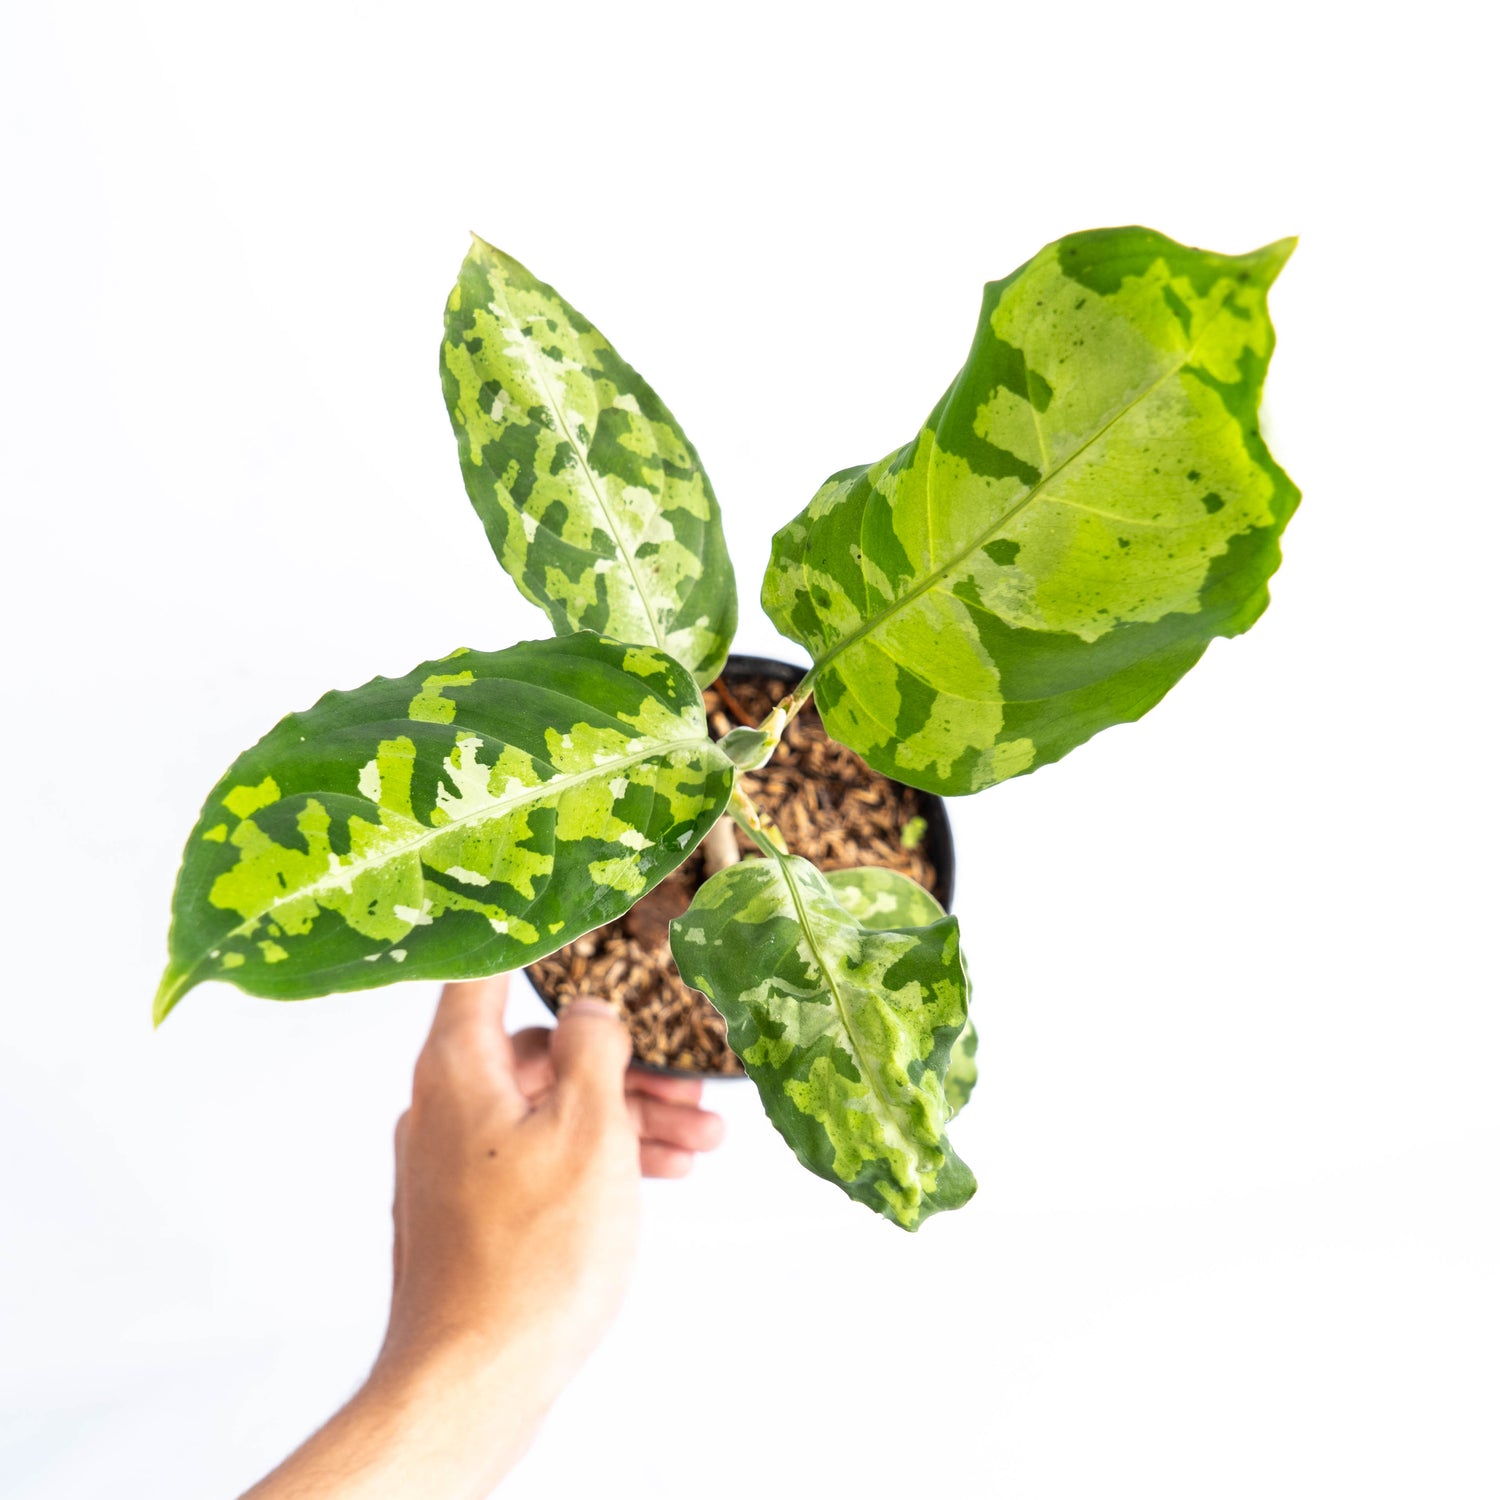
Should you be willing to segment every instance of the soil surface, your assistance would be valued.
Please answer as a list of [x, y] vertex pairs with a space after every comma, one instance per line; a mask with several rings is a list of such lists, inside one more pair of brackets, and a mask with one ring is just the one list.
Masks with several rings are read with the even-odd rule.
[[[668, 923], [685, 910], [705, 876], [702, 846], [622, 918], [587, 934], [529, 967], [527, 972], [539, 992], [554, 1006], [584, 995], [603, 998], [622, 1012], [632, 1032], [637, 1060], [647, 1064], [707, 1074], [734, 1076], [743, 1071], [727, 1043], [724, 1020], [706, 999], [682, 983], [668, 945]], [[824, 870], [876, 864], [895, 869], [933, 890], [937, 874], [912, 823], [921, 813], [921, 795], [872, 771], [853, 751], [828, 738], [811, 704], [790, 724], [769, 765], [744, 777], [751, 800], [780, 828], [791, 850]], [[711, 730], [719, 737], [737, 724], [757, 724], [789, 689], [778, 680], [752, 677], [718, 681], [704, 692]], [[756, 853], [737, 826], [734, 831], [742, 856]]]

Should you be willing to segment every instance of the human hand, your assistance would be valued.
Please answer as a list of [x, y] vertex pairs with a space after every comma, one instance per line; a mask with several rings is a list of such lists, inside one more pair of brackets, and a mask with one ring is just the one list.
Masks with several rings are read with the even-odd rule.
[[284, 1500], [303, 1495], [342, 1500], [485, 1495], [523, 1451], [548, 1407], [597, 1342], [622, 1300], [636, 1248], [640, 1175], [682, 1176], [698, 1151], [714, 1148], [722, 1137], [722, 1121], [699, 1108], [702, 1084], [628, 1070], [631, 1048], [626, 1029], [602, 1002], [578, 1001], [564, 1010], [555, 1029], [534, 1028], [508, 1037], [502, 1024], [508, 981], [502, 977], [446, 986], [415, 1071], [412, 1104], [396, 1127], [395, 1282], [386, 1341], [364, 1388], [334, 1420], [245, 1498]]
[[[689, 1173], [697, 1154], [714, 1149], [723, 1141], [723, 1119], [701, 1108], [703, 1080], [653, 1073], [633, 1065], [625, 1073], [626, 1104], [639, 1138], [640, 1175], [653, 1178], [681, 1178]], [[556, 1084], [556, 1073], [551, 1050], [556, 1028], [532, 1027], [510, 1034], [516, 1079], [529, 1104], [536, 1108]], [[601, 1002], [580, 1002], [591, 1008]]]
[[417, 1063], [412, 1104], [397, 1130], [396, 1269], [388, 1350], [399, 1358], [457, 1334], [477, 1348], [532, 1347], [536, 1378], [558, 1390], [593, 1346], [622, 1299], [635, 1252], [639, 1175], [682, 1176], [698, 1151], [712, 1149], [722, 1139], [722, 1121], [698, 1108], [702, 1083], [627, 1070], [631, 1048], [625, 1028], [602, 1002], [580, 1001], [564, 1009], [556, 1029], [532, 1028], [509, 1038], [502, 1027], [507, 977], [446, 986], [429, 1038]]

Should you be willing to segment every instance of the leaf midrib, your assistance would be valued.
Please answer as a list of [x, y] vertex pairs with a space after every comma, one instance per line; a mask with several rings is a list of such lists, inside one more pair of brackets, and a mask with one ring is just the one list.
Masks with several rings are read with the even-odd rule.
[[[399, 848], [391, 846], [380, 856], [354, 861], [292, 892], [243, 920], [225, 936], [234, 936], [253, 931], [261, 920], [283, 906], [324, 891], [351, 885], [354, 878], [365, 871], [415, 854], [441, 835], [474, 822], [502, 817], [517, 807], [544, 800], [590, 780], [615, 774], [626, 768], [681, 747], [714, 749], [713, 741], [703, 736], [656, 742], [650, 749], [615, 759], [589, 770], [553, 778], [507, 798], [502, 798], [436, 826], [421, 825], [414, 819], [407, 820], [423, 832]], [[195, 969], [213, 950], [206, 950], [194, 964]]]
[[[858, 629], [838, 642], [826, 655], [815, 659], [809, 675], [815, 675], [845, 651], [928, 592], [993, 539], [1077, 459], [1102, 439], [1117, 423], [1179, 373], [1195, 356], [1202, 337], [1224, 311], [1230, 293], [1226, 293], [1219, 304], [1204, 322], [1192, 344], [1183, 355], [1045, 475], [1019, 500], [958, 553], [928, 574], [889, 605], [862, 623]], [[807, 562], [804, 552], [803, 567], [803, 587], [808, 589]], [[934, 439], [940, 421], [934, 423]]]
[[869, 1080], [871, 1091], [882, 1107], [882, 1116], [917, 1159], [920, 1168], [920, 1149], [904, 1126], [904, 1119], [896, 1103], [883, 1087], [878, 1069], [871, 1066], [834, 977], [820, 950], [794, 877], [788, 868], [785, 858], [778, 854], [777, 863], [779, 872], [790, 893], [800, 926], [806, 935], [809, 947], [832, 997], [845, 1033], [849, 1039], [862, 1074]]
[[559, 429], [566, 437], [578, 457], [580, 466], [616, 547], [616, 551], [626, 570], [642, 606], [657, 646], [665, 651], [668, 647], [649, 595], [643, 587], [632, 556], [623, 543], [617, 524], [577, 435], [566, 420], [549, 379], [536, 358], [529, 333], [522, 328], [503, 287], [496, 288], [493, 279], [487, 278], [496, 297], [491, 307], [500, 306], [522, 344], [526, 363], [542, 389]]

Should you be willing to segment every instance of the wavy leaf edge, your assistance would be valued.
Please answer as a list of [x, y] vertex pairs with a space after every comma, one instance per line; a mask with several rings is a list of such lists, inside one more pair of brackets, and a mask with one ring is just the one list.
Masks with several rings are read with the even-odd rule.
[[777, 628], [812, 654], [812, 684], [827, 731], [894, 779], [943, 795], [965, 795], [1054, 761], [1105, 728], [1141, 717], [1195, 663], [1213, 637], [1245, 631], [1264, 609], [1283, 531], [1300, 494], [1266, 449], [1256, 414], [1275, 338], [1264, 300], [1296, 241], [1231, 258], [1189, 248], [1147, 229], [1131, 228], [1065, 236], [1004, 279], [988, 284], [969, 358], [915, 438], [875, 464], [839, 471], [775, 538], [761, 599]]
[[725, 1016], [733, 1047], [759, 1091], [769, 1118], [805, 1167], [904, 1229], [915, 1230], [933, 1213], [961, 1207], [975, 1192], [974, 1176], [953, 1150], [944, 1129], [951, 1113], [942, 1087], [949, 1054], [967, 1019], [968, 982], [955, 918], [948, 914], [923, 928], [867, 928], [848, 913], [821, 872], [798, 856], [745, 860], [711, 878], [671, 929], [671, 948], [682, 976]]

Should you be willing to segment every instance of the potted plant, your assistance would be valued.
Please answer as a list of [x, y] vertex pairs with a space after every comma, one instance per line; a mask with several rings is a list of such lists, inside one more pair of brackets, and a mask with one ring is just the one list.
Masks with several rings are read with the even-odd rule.
[[1234, 258], [1185, 247], [1139, 227], [1073, 234], [988, 287], [964, 366], [914, 437], [882, 460], [836, 473], [776, 536], [761, 595], [777, 628], [808, 650], [813, 665], [760, 714], [720, 678], [737, 623], [719, 508], [696, 451], [649, 386], [586, 319], [514, 260], [477, 239], [450, 295], [440, 361], [443, 388], [471, 501], [501, 565], [549, 617], [555, 636], [490, 652], [463, 649], [292, 713], [243, 754], [211, 792], [189, 838], [172, 905], [170, 960], [154, 1005], [158, 1024], [195, 984], [219, 978], [257, 996], [296, 999], [410, 979], [474, 977], [531, 964], [554, 1000], [567, 997], [549, 956], [627, 915], [691, 857], [703, 868], [674, 906], [654, 914], [685, 981], [711, 1002], [775, 1125], [804, 1165], [904, 1228], [963, 1205], [975, 1181], [946, 1136], [975, 1081], [968, 985], [957, 921], [891, 851], [922, 849], [932, 823], [896, 790], [884, 857], [829, 871], [803, 857], [756, 795], [757, 778], [799, 779], [805, 760], [787, 758], [819, 714], [817, 739], [868, 778], [859, 795], [895, 786], [934, 798], [971, 794], [1058, 759], [1102, 729], [1140, 717], [1221, 637], [1247, 630], [1263, 609], [1298, 491], [1268, 453], [1256, 420], [1273, 338], [1265, 297], [1293, 241]]

